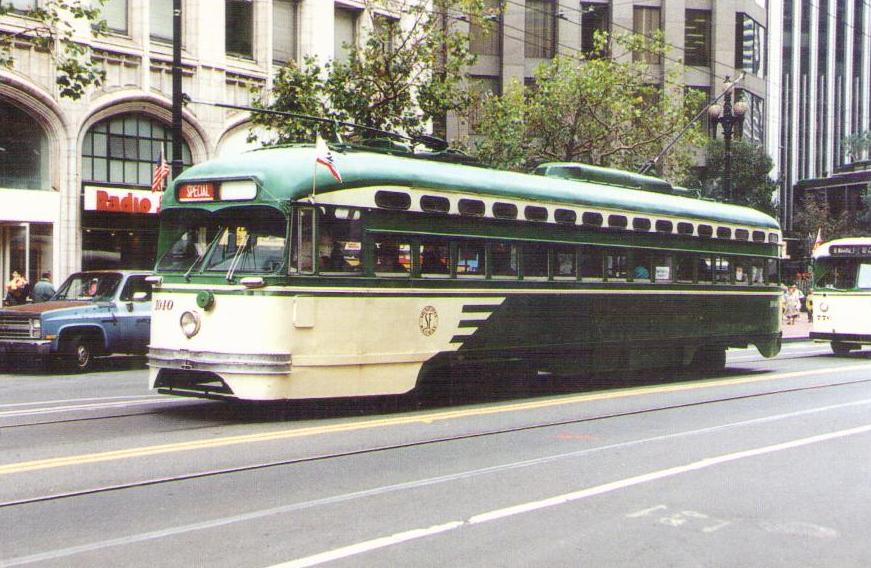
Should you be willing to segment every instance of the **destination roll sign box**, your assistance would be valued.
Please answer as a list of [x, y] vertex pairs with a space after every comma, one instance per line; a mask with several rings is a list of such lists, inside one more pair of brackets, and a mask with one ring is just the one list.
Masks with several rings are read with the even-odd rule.
[[189, 183], [180, 186], [178, 190], [178, 201], [183, 202], [215, 201], [215, 186], [211, 183]]
[[871, 245], [832, 245], [829, 250], [830, 256], [871, 256]]

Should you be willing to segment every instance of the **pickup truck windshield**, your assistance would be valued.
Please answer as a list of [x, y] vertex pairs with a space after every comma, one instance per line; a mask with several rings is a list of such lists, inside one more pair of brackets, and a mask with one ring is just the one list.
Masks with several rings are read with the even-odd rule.
[[96, 272], [92, 273], [80, 273], [72, 275], [65, 281], [52, 299], [64, 301], [79, 300], [87, 300], [106, 301], [112, 299], [121, 280], [121, 275], [116, 273], [107, 273]]

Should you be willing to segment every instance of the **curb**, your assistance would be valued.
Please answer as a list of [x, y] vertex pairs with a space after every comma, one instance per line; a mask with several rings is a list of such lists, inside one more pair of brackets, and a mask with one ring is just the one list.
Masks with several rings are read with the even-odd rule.
[[793, 337], [783, 337], [782, 339], [782, 343], [788, 343], [795, 342], [808, 341], [810, 340], [809, 336], [795, 336]]

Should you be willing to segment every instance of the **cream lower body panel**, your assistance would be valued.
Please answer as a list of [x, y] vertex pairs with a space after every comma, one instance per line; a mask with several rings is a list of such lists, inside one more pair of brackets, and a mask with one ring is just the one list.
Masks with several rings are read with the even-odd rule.
[[[415, 388], [423, 361], [408, 361], [397, 355], [384, 358], [380, 363], [318, 364], [314, 363], [294, 365], [290, 373], [272, 374], [236, 372], [212, 372], [223, 381], [232, 392], [231, 397], [246, 400], [326, 398], [400, 394], [408, 392]], [[155, 389], [160, 368], [152, 366], [149, 378], [150, 388]]]

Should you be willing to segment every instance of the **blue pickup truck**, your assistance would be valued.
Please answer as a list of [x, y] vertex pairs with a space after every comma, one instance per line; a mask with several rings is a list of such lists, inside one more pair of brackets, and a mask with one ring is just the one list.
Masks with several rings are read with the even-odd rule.
[[69, 370], [82, 372], [92, 368], [96, 356], [118, 353], [141, 354], [146, 352], [150, 334], [151, 286], [146, 280], [150, 273], [143, 271], [90, 271], [72, 274], [60, 287], [50, 301], [0, 308], [0, 362], [13, 367], [36, 361], [58, 361]]

